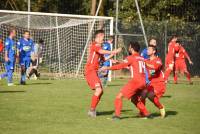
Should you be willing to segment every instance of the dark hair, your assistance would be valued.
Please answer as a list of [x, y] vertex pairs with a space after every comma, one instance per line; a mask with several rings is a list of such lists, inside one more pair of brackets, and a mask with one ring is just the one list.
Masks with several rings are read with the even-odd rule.
[[104, 33], [104, 30], [100, 29], [100, 30], [95, 31], [94, 36], [95, 38], [98, 34], [103, 33]]
[[130, 42], [130, 46], [134, 51], [139, 52], [140, 50], [140, 44], [137, 42]]
[[157, 52], [157, 47], [152, 45], [148, 45], [148, 47], [154, 48], [152, 49], [155, 50], [155, 55]]
[[13, 26], [11, 29], [10, 27], [9, 34], [11, 34], [14, 30], [15, 32], [15, 28]]
[[152, 38], [149, 38], [148, 42], [149, 44], [151, 40], [156, 40], [156, 41], [158, 40], [154, 37], [150, 37]]
[[30, 31], [26, 30], [25, 29], [24, 33], [29, 33], [30, 35]]
[[175, 34], [171, 36], [170, 41], [175, 38], [178, 38], [178, 36], [179, 35]]
[[43, 39], [39, 39], [39, 43], [42, 44], [44, 43], [44, 40]]

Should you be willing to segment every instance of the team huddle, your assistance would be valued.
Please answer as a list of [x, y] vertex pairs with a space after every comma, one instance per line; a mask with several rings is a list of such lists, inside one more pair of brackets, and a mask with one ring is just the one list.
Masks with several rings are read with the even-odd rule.
[[[5, 68], [6, 72], [0, 75], [0, 79], [7, 77], [7, 80], [8, 86], [13, 86], [13, 74], [16, 62], [17, 64], [18, 62], [21, 68], [21, 76], [20, 83], [21, 85], [25, 85], [26, 83], [26, 77], [30, 78], [33, 75], [31, 74], [35, 74], [37, 78], [38, 76], [39, 78], [40, 74], [37, 69], [38, 60], [39, 56], [38, 49], [39, 48], [30, 37], [30, 33], [29, 31], [25, 31], [23, 37], [19, 39], [17, 43], [15, 41], [16, 34], [16, 30], [15, 29], [11, 29], [9, 33], [9, 38], [8, 36], [5, 40]], [[29, 69], [28, 75], [27, 73], [27, 69]], [[32, 64], [32, 65], [30, 68], [30, 64]]]
[[126, 98], [132, 102], [136, 107], [139, 111], [138, 117], [145, 118], [152, 118], [151, 114], [147, 109], [145, 105], [146, 103], [146, 99], [148, 99], [158, 108], [160, 112], [161, 118], [165, 118], [166, 114], [164, 106], [160, 101], [166, 90], [166, 84], [169, 76], [172, 71], [174, 72], [174, 82], [177, 83], [177, 79], [178, 71], [186, 74], [191, 85], [192, 83], [189, 73], [186, 66], [185, 59], [186, 58], [188, 59], [190, 64], [192, 64], [192, 62], [182, 45], [177, 41], [177, 36], [173, 36], [169, 44], [168, 53], [166, 57], [166, 70], [164, 75], [163, 70], [163, 65], [161, 60], [157, 51], [157, 46], [155, 38], [150, 39], [149, 43], [147, 48], [143, 50], [140, 55], [140, 44], [137, 42], [130, 42], [128, 50], [130, 55], [126, 57], [124, 61], [115, 61], [115, 65], [109, 67], [106, 63], [104, 67], [99, 67], [101, 61], [105, 62], [111, 59], [115, 55], [121, 52], [121, 48], [116, 49], [112, 51], [105, 49], [101, 46], [104, 42], [104, 30], [97, 30], [95, 33], [95, 40], [91, 43], [89, 56], [85, 68], [85, 78], [89, 86], [94, 92], [93, 96], [92, 96], [90, 108], [88, 112], [88, 116], [93, 117], [97, 117], [96, 108], [103, 94], [103, 87], [102, 82], [100, 79], [99, 74], [108, 70], [118, 70], [128, 68], [131, 74], [131, 78], [128, 83], [124, 85], [116, 96], [114, 103], [115, 109], [114, 116], [111, 118], [114, 120], [118, 120], [121, 116], [121, 112], [123, 104], [123, 98]]

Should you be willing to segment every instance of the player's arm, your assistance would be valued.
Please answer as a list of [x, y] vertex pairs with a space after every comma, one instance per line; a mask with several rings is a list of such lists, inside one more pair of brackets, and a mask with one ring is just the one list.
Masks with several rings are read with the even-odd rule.
[[125, 68], [127, 68], [130, 64], [129, 60], [127, 59], [123, 61], [123, 62], [113, 66], [104, 68], [104, 70], [119, 70]]
[[190, 64], [194, 64], [193, 63], [190, 58], [188, 54], [184, 48], [182, 48], [183, 50], [184, 56], [186, 57]]
[[121, 50], [123, 49], [119, 48], [118, 49], [111, 51], [100, 49], [99, 48], [98, 53], [103, 54], [111, 54], [112, 55], [113, 54], [114, 55], [120, 52], [121, 52]]
[[8, 40], [6, 40], [5, 45], [5, 57], [4, 57], [6, 62], [10, 61], [9, 60], [8, 56], [8, 52], [10, 48], [10, 44]]

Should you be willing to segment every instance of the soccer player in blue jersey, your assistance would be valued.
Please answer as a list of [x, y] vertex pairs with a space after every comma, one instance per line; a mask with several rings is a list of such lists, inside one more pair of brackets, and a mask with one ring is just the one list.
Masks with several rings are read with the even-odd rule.
[[[143, 51], [141, 52], [141, 56], [145, 58], [143, 59], [149, 59], [149, 57], [147, 53], [147, 48], [143, 49]], [[157, 42], [155, 38], [151, 38], [148, 43], [150, 43], [147, 45], [151, 45], [156, 47], [157, 46]]]
[[25, 31], [24, 34], [24, 36], [19, 40], [17, 44], [18, 48], [19, 61], [21, 68], [21, 78], [20, 83], [21, 85], [25, 85], [26, 84], [25, 80], [26, 82], [26, 72], [29, 67], [30, 67], [31, 57], [31, 56], [34, 51], [34, 42], [30, 37], [30, 33], [29, 31]]
[[[107, 85], [108, 78], [109, 72], [109, 70], [104, 70], [106, 71], [100, 72], [99, 76], [102, 82], [102, 85], [105, 86]], [[112, 51], [113, 36], [110, 36], [108, 40], [105, 42], [103, 44], [102, 48], [103, 50]], [[111, 65], [111, 60], [107, 60], [101, 63], [102, 68], [105, 67], [110, 67]], [[109, 57], [111, 55], [109, 54], [105, 54], [104, 57], [105, 59]]]
[[14, 40], [15, 36], [16, 36], [16, 32], [15, 29], [11, 29], [9, 35], [9, 36], [10, 37], [6, 38], [5, 43], [5, 66], [6, 72], [2, 74], [1, 73], [0, 79], [7, 77], [8, 86], [12, 86], [14, 85], [13, 82], [13, 75], [15, 63], [16, 57], [16, 44]]

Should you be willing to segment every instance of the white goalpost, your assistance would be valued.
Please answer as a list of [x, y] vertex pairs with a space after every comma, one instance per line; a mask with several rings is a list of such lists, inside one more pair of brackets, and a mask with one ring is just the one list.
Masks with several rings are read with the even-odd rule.
[[[76, 76], [79, 78], [83, 77], [84, 68], [88, 54], [88, 44], [92, 41], [93, 37], [91, 36], [97, 29], [98, 31], [99, 26], [103, 24], [103, 28], [106, 36], [105, 41], [109, 35], [113, 35], [113, 17], [92, 16], [82, 15], [62, 14], [50, 13], [30, 12], [16, 11], [0, 10], [0, 35], [2, 35], [4, 42], [8, 35], [10, 28], [15, 27], [17, 34], [16, 41], [23, 36], [23, 32], [29, 29], [32, 38], [37, 44], [40, 39], [44, 40], [42, 55], [43, 59], [41, 64], [39, 68], [43, 76], [48, 76], [48, 78], [75, 78]], [[16, 65], [15, 70], [15, 75], [18, 76], [19, 72], [19, 67], [20, 66]], [[5, 71], [4, 64], [0, 63], [1, 72]], [[1, 54], [1, 59], [3, 59], [3, 54]]]

